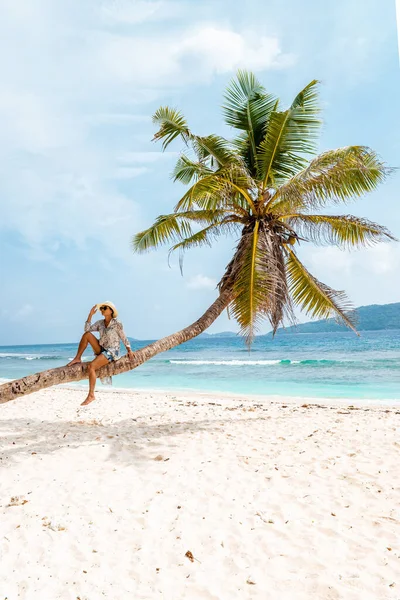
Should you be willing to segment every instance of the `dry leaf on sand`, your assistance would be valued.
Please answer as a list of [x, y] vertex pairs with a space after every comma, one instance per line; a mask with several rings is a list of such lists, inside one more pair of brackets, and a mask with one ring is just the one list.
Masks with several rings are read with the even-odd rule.
[[189, 549], [185, 554], [186, 557], [192, 562], [194, 562], [194, 557], [191, 551]]

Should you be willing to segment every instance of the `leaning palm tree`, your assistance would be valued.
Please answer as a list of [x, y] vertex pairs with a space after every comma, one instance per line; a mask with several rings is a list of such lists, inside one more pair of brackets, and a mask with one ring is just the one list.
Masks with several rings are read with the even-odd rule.
[[[318, 100], [318, 81], [312, 81], [296, 96], [290, 107], [284, 110], [275, 96], [267, 92], [251, 72], [240, 71], [226, 91], [223, 107], [224, 121], [237, 132], [231, 141], [217, 135], [199, 136], [192, 132], [184, 116], [174, 108], [161, 107], [152, 118], [158, 129], [154, 140], [161, 140], [163, 151], [178, 139], [186, 150], [180, 155], [172, 177], [188, 187], [171, 214], [159, 216], [152, 226], [133, 237], [134, 252], [145, 252], [164, 244], [170, 244], [170, 251], [179, 251], [181, 265], [184, 251], [196, 246], [210, 245], [216, 237], [226, 234], [238, 237], [237, 247], [218, 284], [218, 298], [199, 320], [184, 329], [136, 351], [132, 361], [125, 357], [100, 370], [99, 375], [112, 375], [133, 369], [155, 355], [195, 337], [206, 329], [226, 308], [235, 317], [249, 346], [262, 320], [268, 318], [274, 334], [280, 325], [294, 321], [294, 310], [296, 306], [313, 318], [334, 317], [355, 331], [352, 307], [343, 291], [334, 290], [313, 276], [299, 258], [297, 249], [302, 243], [331, 244], [347, 249], [395, 239], [386, 228], [363, 218], [350, 215], [334, 215], [322, 212], [327, 206], [345, 204], [375, 189], [390, 172], [373, 150], [363, 146], [349, 146], [316, 154], [321, 121]], [[87, 378], [85, 365], [74, 365], [40, 373], [0, 386], [0, 402], [59, 383]]]
[[172, 214], [160, 216], [152, 226], [134, 237], [133, 244], [135, 252], [144, 252], [165, 243], [172, 243], [171, 251], [180, 250], [181, 263], [184, 251], [194, 246], [210, 245], [214, 238], [223, 234], [236, 234], [239, 240], [235, 253], [218, 285], [220, 295], [238, 322], [242, 333], [250, 345], [260, 321], [265, 318], [269, 320], [274, 334], [284, 320], [294, 321], [294, 305], [312, 317], [321, 318], [335, 317], [355, 331], [354, 317], [349, 314], [351, 306], [344, 292], [334, 290], [316, 279], [300, 261], [296, 248], [302, 241], [343, 247], [356, 247], [394, 238], [386, 228], [362, 218], [349, 215], [319, 214], [327, 205], [345, 203], [376, 188], [389, 171], [372, 150], [362, 146], [350, 146], [328, 151], [315, 156], [320, 124], [318, 102], [317, 81], [312, 81], [298, 94], [288, 109], [281, 111], [278, 98], [268, 93], [251, 73], [241, 71], [226, 91], [223, 111], [226, 123], [239, 132], [231, 142], [217, 135], [199, 136], [191, 133], [183, 114], [165, 106], [154, 114], [154, 122], [160, 127], [154, 138], [162, 141], [164, 151], [177, 137], [182, 140], [190, 152], [181, 155], [173, 173], [174, 180], [191, 185], [177, 204]]

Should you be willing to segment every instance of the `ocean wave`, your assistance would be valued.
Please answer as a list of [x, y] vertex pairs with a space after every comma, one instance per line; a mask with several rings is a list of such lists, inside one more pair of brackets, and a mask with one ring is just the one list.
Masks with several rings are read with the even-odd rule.
[[171, 364], [184, 365], [204, 365], [227, 366], [263, 366], [279, 364], [285, 362], [291, 362], [289, 361], [283, 361], [278, 359], [274, 360], [249, 360], [247, 361], [234, 359], [230, 360], [180, 360], [175, 359], [167, 361]]
[[322, 366], [341, 365], [346, 365], [350, 366], [355, 364], [355, 361], [346, 360], [320, 359], [307, 359], [301, 360], [279, 359], [240, 360], [236, 359], [226, 360], [196, 360], [194, 359], [184, 360], [173, 359], [166, 361], [170, 364], [186, 366], [184, 365], [196, 365], [201, 366], [205, 365], [224, 366], [265, 366], [288, 365]]
[[[0, 353], [0, 360], [18, 360], [22, 361], [24, 360], [28, 361], [41, 360], [51, 361], [56, 360], [61, 361], [65, 364], [73, 359], [72, 355], [69, 357], [58, 355], [32, 354], [24, 353]], [[93, 360], [94, 355], [89, 356], [82, 356], [82, 362], [88, 362]]]
[[51, 355], [32, 354], [14, 353], [0, 353], [0, 359], [6, 359], [29, 360], [65, 360], [65, 358], [61, 356]]

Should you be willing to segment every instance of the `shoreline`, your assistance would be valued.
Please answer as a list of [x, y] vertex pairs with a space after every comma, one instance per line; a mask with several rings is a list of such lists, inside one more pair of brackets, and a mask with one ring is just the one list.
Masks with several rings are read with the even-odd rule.
[[[150, 394], [161, 396], [169, 395], [180, 396], [185, 396], [197, 398], [215, 398], [232, 399], [244, 402], [251, 402], [258, 401], [264, 403], [281, 403], [297, 405], [303, 403], [307, 403], [316, 405], [321, 404], [332, 405], [339, 404], [343, 404], [351, 406], [353, 404], [366, 405], [378, 408], [381, 406], [386, 405], [400, 408], [400, 399], [382, 399], [382, 400], [363, 398], [338, 398], [326, 396], [323, 397], [305, 396], [263, 395], [250, 393], [246, 394], [222, 391], [207, 391], [192, 389], [185, 389], [179, 388], [175, 389], [141, 388], [113, 388], [96, 388], [95, 393], [110, 393], [133, 394], [137, 395]], [[86, 386], [68, 386], [67, 383], [63, 389], [76, 390], [86, 390]]]
[[[347, 398], [327, 396], [301, 396], [281, 395], [275, 394], [267, 395], [247, 393], [245, 394], [226, 391], [214, 390], [206, 391], [206, 390], [183, 388], [166, 389], [154, 388], [141, 388], [139, 387], [131, 388], [104, 386], [98, 381], [96, 387], [95, 394], [102, 393], [111, 394], [115, 393], [122, 394], [148, 394], [161, 395], [170, 394], [184, 396], [202, 397], [206, 398], [210, 397], [231, 398], [244, 401], [248, 400], [264, 402], [300, 404], [305, 402], [312, 404], [324, 404], [365, 405], [374, 407], [387, 406], [400, 407], [400, 399], [386, 398], [379, 399], [373, 398]], [[55, 389], [77, 391], [84, 391], [88, 389], [88, 380], [82, 380], [83, 383], [78, 382], [74, 385], [70, 383], [60, 384], [51, 388], [46, 388], [40, 391]], [[11, 379], [4, 379], [0, 379], [0, 384], [14, 381]], [[14, 399], [17, 400], [24, 398], [25, 396]]]

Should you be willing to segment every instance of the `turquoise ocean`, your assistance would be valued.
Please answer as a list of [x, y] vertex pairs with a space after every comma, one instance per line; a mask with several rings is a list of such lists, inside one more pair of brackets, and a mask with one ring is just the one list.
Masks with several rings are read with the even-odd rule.
[[[155, 357], [133, 371], [113, 377], [113, 388], [151, 389], [222, 392], [245, 394], [343, 399], [400, 400], [400, 330], [389, 331], [361, 332], [360, 338], [350, 332], [321, 334], [282, 333], [275, 336], [261, 336], [256, 338], [250, 353], [241, 337], [212, 338], [200, 337]], [[16, 379], [26, 375], [64, 365], [75, 355], [77, 343], [69, 344], [0, 346], [0, 380]], [[132, 349], [143, 347], [151, 341], [133, 341]], [[92, 353], [87, 351], [83, 360], [91, 360]], [[106, 388], [98, 382], [98, 389]]]

